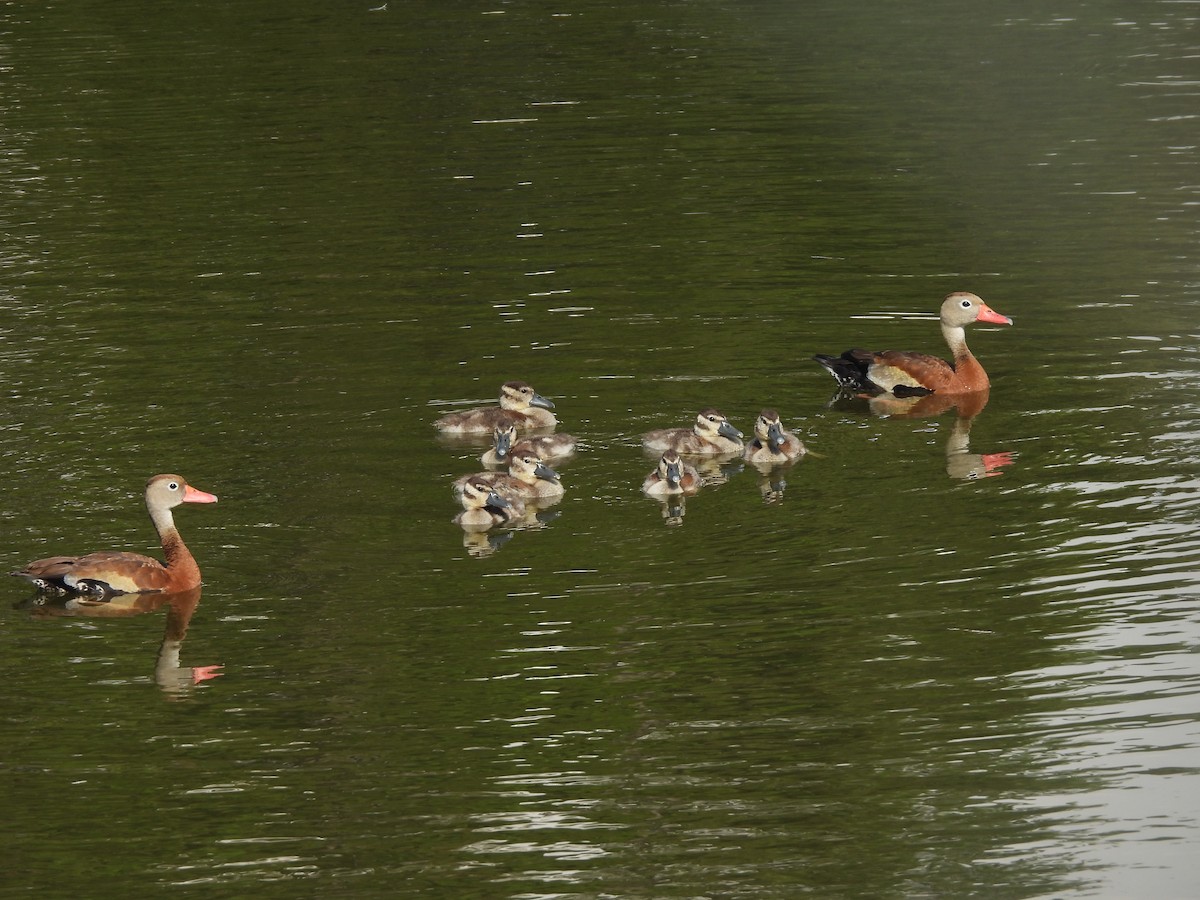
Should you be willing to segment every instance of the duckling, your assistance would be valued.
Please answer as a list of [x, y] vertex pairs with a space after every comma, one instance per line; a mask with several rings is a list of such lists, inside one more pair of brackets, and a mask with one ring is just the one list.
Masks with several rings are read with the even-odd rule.
[[793, 461], [807, 453], [804, 444], [793, 434], [784, 430], [778, 412], [773, 409], [767, 408], [762, 410], [755, 424], [755, 437], [745, 446], [744, 459], [749, 462], [757, 464], [779, 464]]
[[473, 529], [484, 529], [508, 523], [520, 518], [525, 514], [524, 503], [518, 498], [507, 498], [502, 496], [487, 482], [478, 478], [467, 478], [460, 497], [463, 509], [453, 520], [457, 524]]
[[740, 452], [744, 446], [741, 433], [716, 409], [707, 408], [700, 411], [692, 429], [678, 428], [652, 431], [643, 435], [642, 443], [647, 450], [659, 451], [674, 450], [678, 453], [692, 455], [720, 455]]
[[576, 448], [576, 439], [568, 434], [553, 434], [533, 436], [517, 441], [517, 428], [510, 423], [496, 426], [493, 435], [493, 446], [480, 457], [483, 464], [489, 466], [506, 466], [511, 456], [523, 453], [533, 453], [544, 461], [561, 459], [573, 454]]
[[647, 475], [642, 486], [643, 492], [649, 496], [656, 497], [684, 494], [695, 494], [705, 482], [695, 468], [684, 463], [676, 451], [668, 450], [662, 456], [655, 470]]
[[485, 407], [446, 414], [433, 423], [439, 431], [448, 434], [479, 434], [491, 432], [499, 425], [512, 424], [519, 430], [543, 428], [553, 428], [558, 422], [552, 411], [554, 404], [540, 395], [528, 384], [522, 381], [510, 381], [501, 386], [498, 407]]
[[503, 423], [496, 426], [493, 432], [493, 446], [486, 451], [481, 457], [481, 462], [485, 465], [491, 467], [507, 466], [511, 457], [512, 446], [517, 443], [517, 427], [511, 423]]
[[464, 493], [466, 485], [474, 481], [489, 485], [498, 494], [508, 500], [516, 499], [525, 502], [535, 502], [557, 500], [563, 496], [564, 489], [555, 471], [540, 460], [534, 453], [523, 453], [512, 457], [508, 473], [485, 472], [457, 479], [452, 486], [456, 494]]

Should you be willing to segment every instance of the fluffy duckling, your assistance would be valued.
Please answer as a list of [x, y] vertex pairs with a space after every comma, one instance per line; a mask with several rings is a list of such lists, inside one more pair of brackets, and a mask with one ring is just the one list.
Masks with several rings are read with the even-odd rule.
[[676, 451], [670, 449], [662, 455], [655, 470], [647, 475], [642, 486], [643, 492], [649, 496], [656, 497], [684, 494], [694, 494], [703, 486], [704, 480], [693, 467], [684, 463]]
[[643, 435], [642, 443], [646, 449], [661, 452], [670, 450], [689, 455], [720, 455], [738, 453], [743, 449], [742, 435], [717, 409], [707, 408], [700, 411], [692, 429], [680, 428], [651, 431]]
[[466, 485], [474, 481], [489, 485], [497, 494], [510, 501], [515, 499], [527, 502], [554, 500], [563, 497], [564, 489], [555, 471], [540, 460], [534, 453], [523, 453], [512, 456], [508, 473], [484, 472], [458, 479], [454, 483], [454, 492], [459, 494], [465, 491]]
[[509, 499], [502, 496], [489, 484], [482, 479], [471, 477], [465, 481], [460, 499], [464, 510], [452, 519], [457, 524], [474, 529], [487, 528], [508, 523], [523, 516], [525, 511], [523, 502], [518, 498]]
[[505, 424], [496, 427], [493, 434], [493, 446], [480, 457], [483, 464], [489, 466], [506, 466], [513, 455], [532, 452], [544, 461], [561, 459], [571, 455], [576, 450], [576, 438], [567, 434], [555, 434], [532, 436], [518, 441], [516, 427], [511, 424]]
[[744, 459], [749, 462], [759, 464], [779, 464], [793, 461], [804, 455], [806, 451], [804, 444], [793, 434], [784, 430], [778, 411], [769, 408], [762, 410], [754, 426], [755, 437], [745, 446]]
[[450, 413], [438, 419], [434, 424], [439, 431], [446, 434], [483, 434], [494, 431], [498, 426], [510, 424], [519, 430], [551, 428], [557, 424], [557, 419], [551, 411], [555, 404], [540, 395], [528, 384], [522, 381], [510, 381], [501, 386], [498, 407], [486, 407]]

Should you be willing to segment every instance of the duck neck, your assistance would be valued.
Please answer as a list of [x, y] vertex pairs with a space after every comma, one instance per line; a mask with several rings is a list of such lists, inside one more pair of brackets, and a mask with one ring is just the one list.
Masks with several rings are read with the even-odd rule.
[[971, 357], [972, 355], [967, 345], [964, 328], [943, 323], [941, 327], [944, 338], [953, 355], [955, 361]]
[[987, 374], [967, 346], [964, 328], [943, 324], [942, 329], [945, 340], [953, 355], [953, 364], [957, 382], [962, 390], [970, 391], [985, 390], [989, 385]]
[[149, 509], [150, 516], [159, 537], [167, 568], [187, 574], [189, 577], [183, 580], [199, 582], [199, 570], [194, 558], [184, 543], [175, 526], [170, 509]]

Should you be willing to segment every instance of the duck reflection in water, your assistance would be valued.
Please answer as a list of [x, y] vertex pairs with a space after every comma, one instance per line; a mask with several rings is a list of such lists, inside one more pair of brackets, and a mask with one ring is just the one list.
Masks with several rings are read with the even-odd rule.
[[830, 407], [846, 408], [852, 404], [858, 404], [865, 400], [871, 413], [882, 418], [899, 418], [912, 419], [938, 416], [953, 408], [956, 414], [945, 449], [947, 475], [954, 479], [970, 480], [1001, 475], [1001, 468], [1015, 463], [1016, 453], [1000, 452], [984, 454], [972, 453], [970, 447], [970, 434], [973, 423], [987, 405], [989, 398], [989, 389], [972, 393], [953, 395], [928, 394], [924, 396], [899, 398], [889, 394], [866, 397], [859, 395], [848, 396], [843, 392], [836, 393], [829, 403]]
[[200, 683], [220, 676], [222, 665], [186, 666], [181, 663], [182, 646], [190, 623], [201, 597], [201, 589], [197, 587], [189, 591], [176, 593], [149, 593], [116, 595], [107, 600], [98, 600], [87, 596], [38, 594], [13, 606], [19, 609], [27, 609], [33, 618], [129, 618], [166, 609], [164, 632], [155, 660], [154, 680], [168, 696], [177, 696], [187, 692]]

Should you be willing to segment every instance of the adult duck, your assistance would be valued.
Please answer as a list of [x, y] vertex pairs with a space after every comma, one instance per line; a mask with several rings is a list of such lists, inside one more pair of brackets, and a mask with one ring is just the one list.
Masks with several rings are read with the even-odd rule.
[[754, 429], [755, 436], [745, 447], [743, 458], [748, 462], [756, 464], [777, 465], [794, 461], [806, 453], [806, 449], [802, 441], [794, 434], [784, 430], [779, 413], [773, 409], [767, 408], [762, 411], [756, 421]]
[[680, 454], [713, 456], [740, 453], [744, 446], [741, 433], [717, 409], [707, 408], [700, 411], [692, 428], [660, 429], [643, 434], [642, 443], [647, 450], [661, 452], [673, 450]]
[[433, 424], [443, 434], [484, 434], [493, 433], [497, 427], [511, 424], [518, 430], [553, 428], [558, 422], [551, 411], [554, 407], [553, 403], [539, 394], [528, 383], [521, 381], [510, 381], [501, 386], [498, 406], [479, 408], [451, 413], [441, 417]]
[[145, 505], [159, 537], [166, 563], [141, 554], [119, 551], [100, 551], [81, 556], [61, 556], [37, 560], [10, 574], [28, 579], [41, 591], [101, 596], [154, 592], [175, 593], [194, 589], [202, 583], [200, 569], [175, 527], [171, 510], [182, 503], [216, 503], [218, 497], [191, 487], [179, 475], [159, 474], [150, 479], [145, 488]]
[[990, 383], [986, 372], [968, 348], [965, 337], [965, 327], [977, 322], [1012, 325], [1012, 319], [995, 312], [974, 293], [956, 292], [947, 296], [941, 306], [940, 319], [943, 336], [953, 355], [952, 363], [923, 353], [890, 350], [880, 352], [852, 349], [837, 357], [818, 354], [812, 358], [829, 371], [842, 388], [871, 394], [888, 393], [901, 397], [929, 394], [964, 394], [987, 390]]

